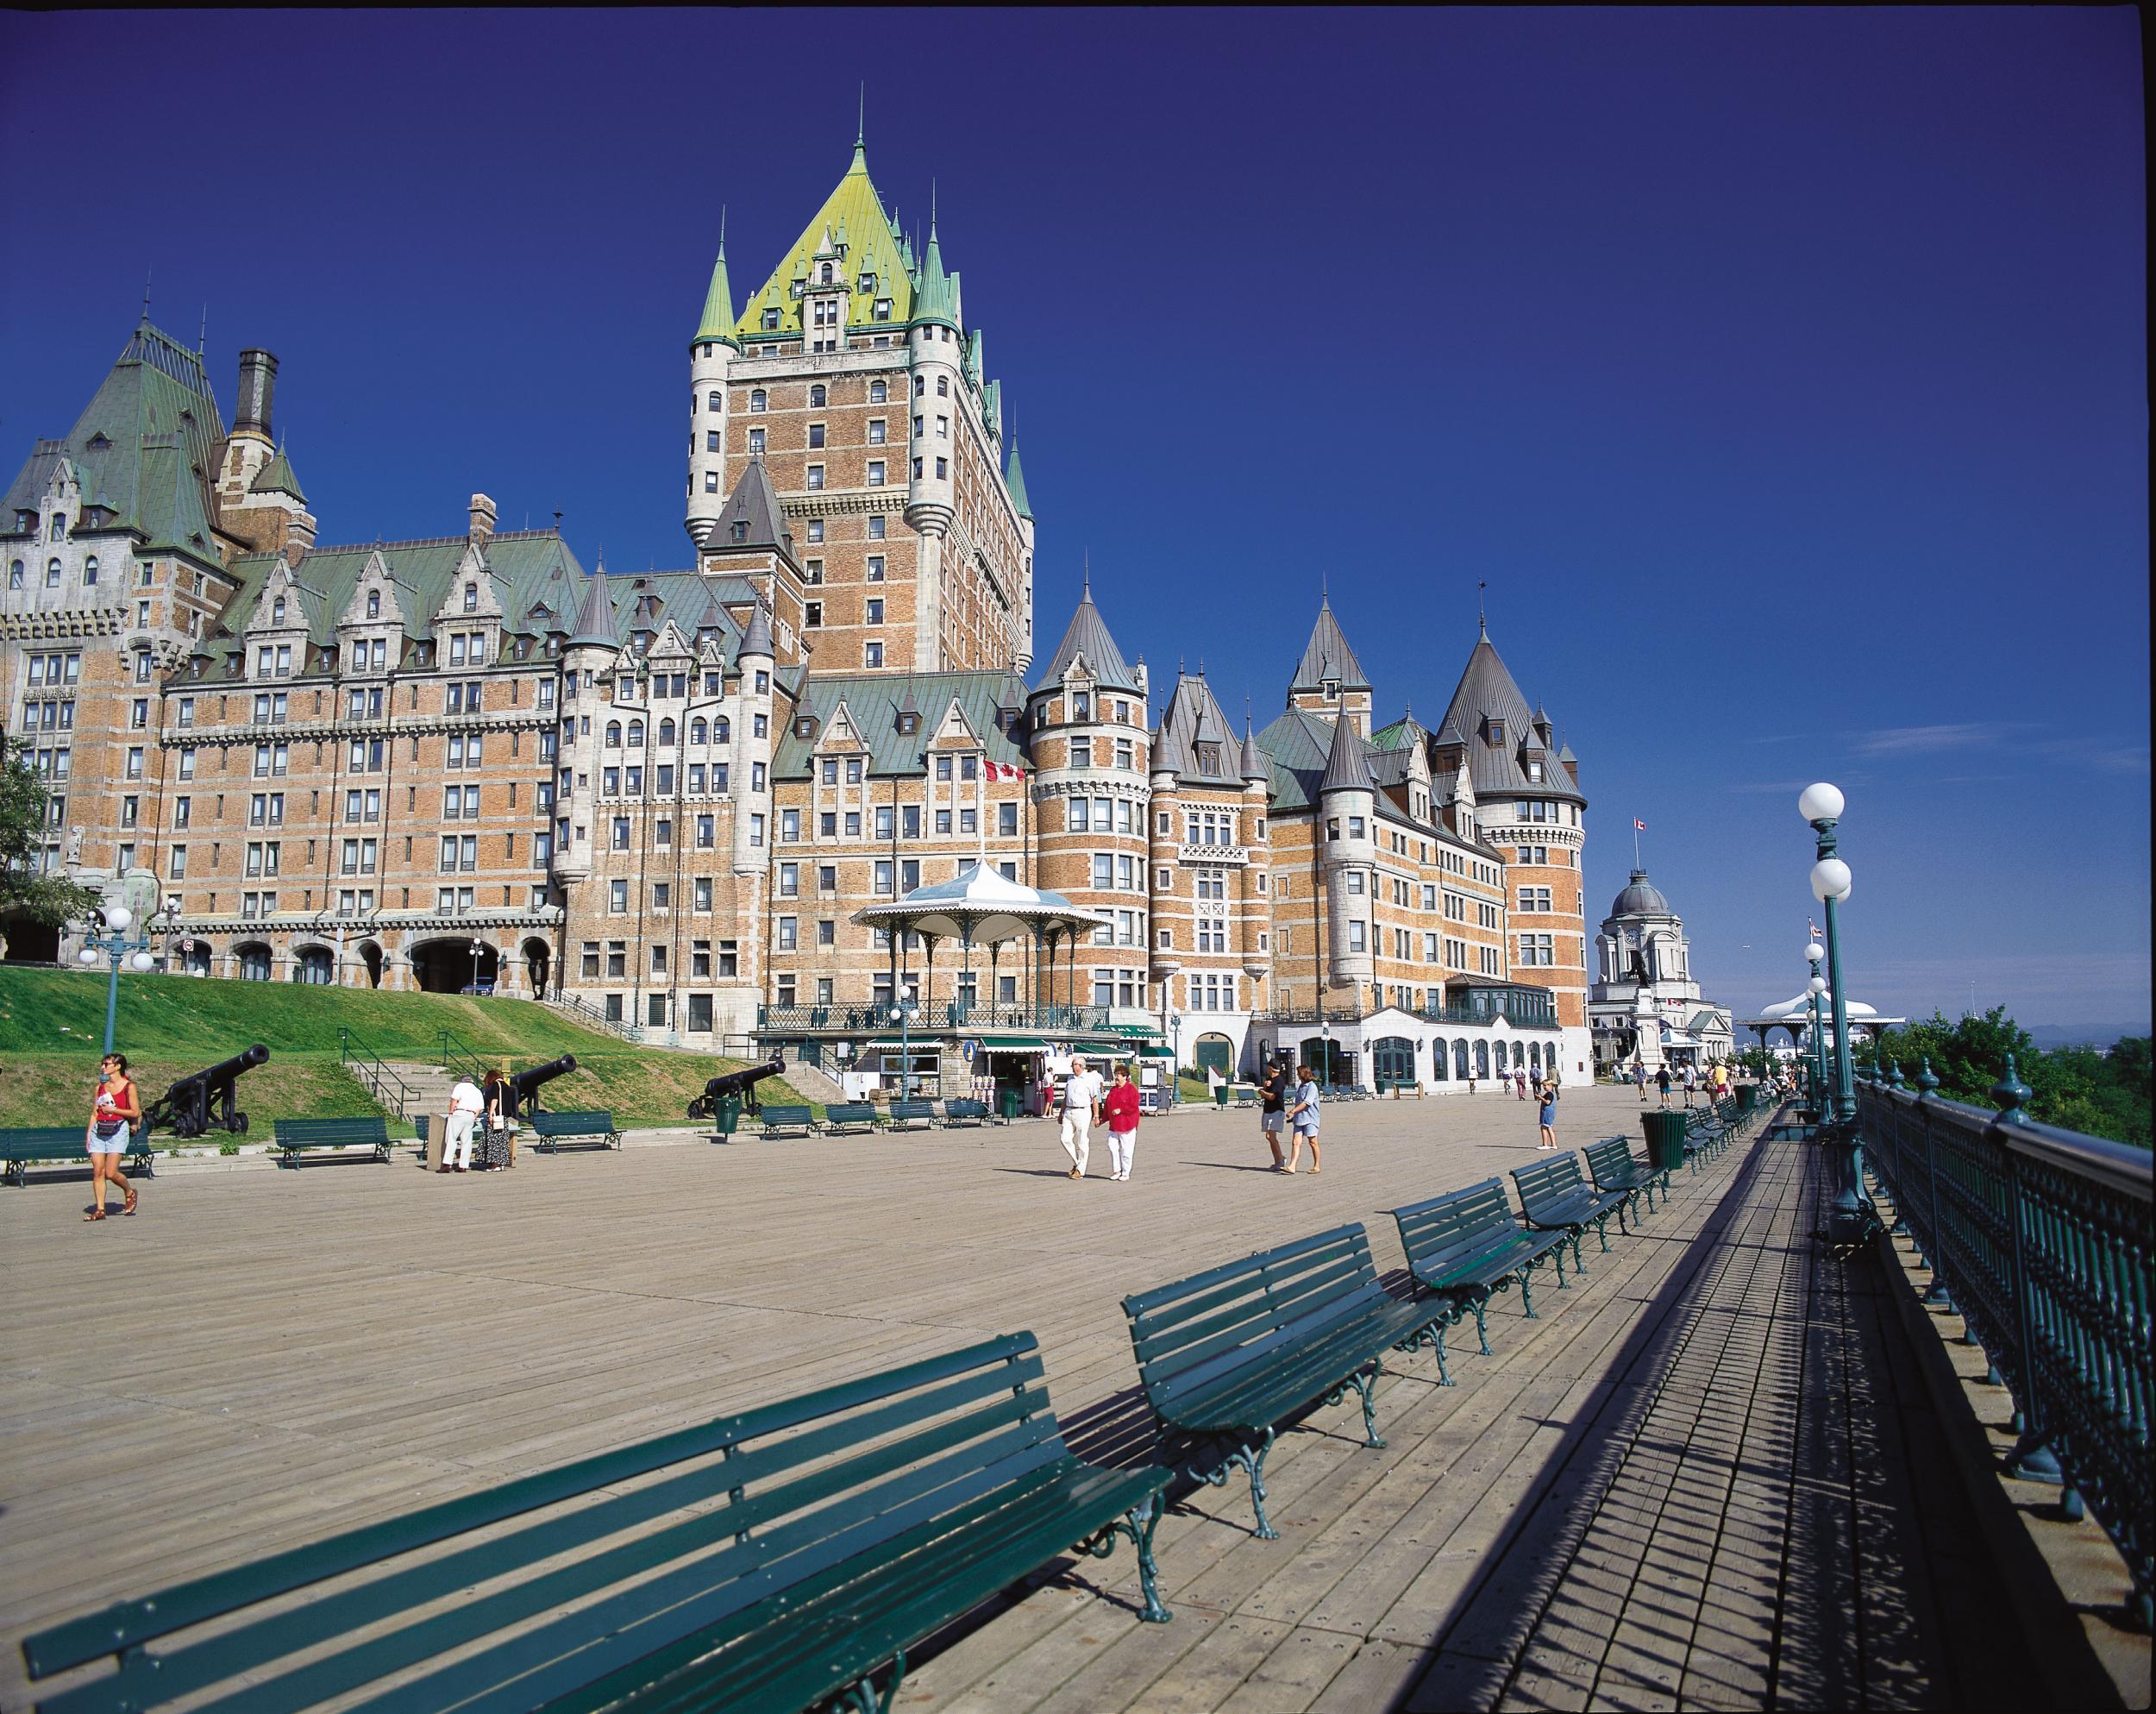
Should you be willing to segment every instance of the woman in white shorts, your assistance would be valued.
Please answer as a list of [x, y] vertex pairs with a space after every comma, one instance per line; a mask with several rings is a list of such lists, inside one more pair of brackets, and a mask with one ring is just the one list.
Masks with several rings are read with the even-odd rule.
[[110, 1180], [124, 1192], [123, 1213], [130, 1216], [136, 1212], [138, 1195], [120, 1169], [120, 1160], [128, 1146], [134, 1126], [141, 1123], [141, 1114], [136, 1087], [127, 1075], [126, 1057], [112, 1052], [102, 1061], [100, 1083], [94, 1095], [92, 1116], [85, 1133], [85, 1147], [92, 1170], [93, 1204], [83, 1218], [91, 1221], [106, 1219], [105, 1185]]

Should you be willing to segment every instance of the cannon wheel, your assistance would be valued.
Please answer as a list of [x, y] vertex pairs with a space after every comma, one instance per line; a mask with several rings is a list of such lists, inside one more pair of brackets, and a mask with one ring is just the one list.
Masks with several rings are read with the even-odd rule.
[[240, 1111], [235, 1114], [235, 1128], [238, 1133], [243, 1135], [247, 1133], [248, 1127], [248, 1116], [245, 1111]]

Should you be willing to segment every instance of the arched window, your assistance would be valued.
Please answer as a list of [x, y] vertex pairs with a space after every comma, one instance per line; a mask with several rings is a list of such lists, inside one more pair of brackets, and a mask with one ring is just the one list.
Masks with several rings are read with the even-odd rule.
[[463, 594], [463, 612], [473, 612], [477, 611], [478, 604], [477, 585], [475, 581], [467, 581], [464, 587]]
[[379, 591], [369, 591], [366, 606], [366, 617], [370, 619], [379, 618], [380, 615], [380, 595]]
[[85, 559], [84, 579], [85, 585], [97, 585], [98, 579], [98, 562], [97, 556], [90, 556]]
[[819, 284], [832, 284], [833, 277], [832, 265], [827, 261], [820, 265]]
[[1475, 1056], [1476, 1075], [1479, 1077], [1488, 1077], [1489, 1074], [1489, 1045], [1486, 1041], [1477, 1041], [1475, 1045]]
[[819, 408], [824, 407], [827, 404], [827, 388], [824, 386], [819, 384], [811, 386], [809, 400], [811, 406]]
[[1432, 1042], [1432, 1053], [1433, 1081], [1442, 1082], [1449, 1080], [1447, 1044], [1444, 1039], [1440, 1038]]
[[749, 409], [753, 413], [764, 413], [768, 408], [768, 396], [764, 389], [754, 389], [750, 393]]
[[1470, 1075], [1470, 1047], [1467, 1041], [1463, 1039], [1454, 1041], [1453, 1045], [1454, 1076], [1457, 1080], [1466, 1080]]
[[48, 560], [46, 575], [46, 587], [57, 588], [61, 585], [63, 568], [61, 560], [56, 557]]
[[729, 744], [730, 740], [730, 722], [729, 718], [722, 715], [715, 717], [713, 729], [713, 743], [722, 744]]
[[286, 599], [280, 595], [273, 599], [272, 616], [273, 624], [281, 625], [285, 623], [286, 616]]
[[608, 748], [621, 748], [622, 728], [618, 721], [610, 721], [606, 725], [605, 736], [605, 746]]
[[1515, 1040], [1511, 1045], [1511, 1064], [1515, 1070], [1524, 1068], [1524, 1045]]
[[9, 586], [10, 589], [22, 589], [24, 586], [24, 563], [20, 558], [11, 562], [9, 571]]
[[708, 725], [705, 720], [699, 718], [692, 722], [690, 730], [692, 744], [705, 745], [708, 740]]
[[723, 412], [724, 404], [722, 392], [712, 391], [708, 394], [707, 404], [709, 411], [715, 412]]
[[666, 719], [660, 723], [657, 743], [662, 746], [672, 746], [676, 743], [677, 731], [675, 722], [671, 719]]
[[51, 517], [48, 538], [52, 543], [59, 543], [66, 540], [66, 520], [63, 515], [56, 512]]
[[645, 729], [642, 720], [631, 720], [628, 725], [627, 742], [630, 747], [642, 747], [644, 743]]
[[1528, 1069], [1539, 1076], [1542, 1069], [1541, 1052], [1541, 1045], [1539, 1041], [1530, 1043], [1527, 1048]]

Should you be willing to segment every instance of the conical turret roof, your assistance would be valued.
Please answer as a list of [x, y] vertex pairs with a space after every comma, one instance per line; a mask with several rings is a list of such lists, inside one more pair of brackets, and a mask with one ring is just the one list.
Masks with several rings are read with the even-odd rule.
[[1520, 754], [1523, 742], [1539, 748], [1541, 741], [1534, 731], [1535, 715], [1484, 631], [1477, 640], [1439, 729], [1439, 741], [1465, 744], [1471, 778], [1478, 796], [1521, 793], [1576, 794], [1575, 788], [1562, 769], [1544, 767], [1542, 780], [1530, 780]]
[[699, 327], [692, 342], [718, 342], [734, 346], [736, 319], [732, 307], [724, 246], [722, 237], [718, 249]]
[[1326, 770], [1319, 785], [1319, 796], [1340, 790], [1369, 791], [1374, 788], [1370, 771], [1363, 752], [1363, 743], [1351, 721], [1343, 718], [1335, 722]]
[[761, 455], [753, 455], [715, 523], [706, 552], [776, 550], [793, 556], [793, 541], [784, 524], [782, 508]]
[[1373, 687], [1348, 644], [1326, 596], [1321, 598], [1320, 610], [1291, 684], [1291, 691], [1318, 691], [1327, 680], [1337, 680], [1344, 690], [1369, 690]]
[[1081, 658], [1100, 686], [1137, 693], [1138, 689], [1136, 677], [1115, 644], [1090, 596], [1089, 580], [1060, 644], [1037, 682], [1044, 685], [1060, 681], [1075, 658]]
[[1029, 520], [1033, 518], [1017, 446], [1014, 441], [1005, 479], [1006, 488], [1018, 515]]
[[249, 484], [250, 492], [260, 493], [279, 493], [285, 494], [304, 505], [306, 498], [299, 485], [284, 447], [280, 444], [273, 458]]
[[[893, 309], [879, 323], [905, 323], [914, 316], [914, 290], [901, 255], [898, 234], [869, 178], [864, 148], [856, 143], [846, 173], [758, 292], [747, 303], [734, 331], [742, 336], [802, 334], [803, 299], [793, 296], [792, 281], [809, 276], [809, 265], [827, 232], [847, 232], [849, 244], [841, 274], [849, 291], [856, 292], [862, 275], [874, 276], [873, 301], [889, 300]], [[856, 326], [871, 319], [857, 307], [847, 320]], [[764, 327], [766, 311], [777, 311], [775, 327]]]
[[605, 568], [602, 561], [588, 580], [585, 599], [568, 646], [600, 646], [618, 650], [619, 642]]
[[753, 609], [736, 653], [737, 659], [755, 656], [772, 658], [775, 653], [768, 609], [760, 599]]
[[1243, 740], [1239, 768], [1242, 777], [1247, 782], [1269, 782], [1270, 770], [1257, 742], [1251, 724], [1246, 715], [1245, 732]]

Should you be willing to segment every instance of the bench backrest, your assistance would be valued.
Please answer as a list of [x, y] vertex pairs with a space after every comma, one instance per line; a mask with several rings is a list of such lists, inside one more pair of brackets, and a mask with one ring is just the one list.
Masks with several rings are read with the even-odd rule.
[[1192, 1391], [1320, 1331], [1383, 1296], [1362, 1225], [1344, 1226], [1242, 1259], [1124, 1300], [1140, 1374], [1149, 1397], [1159, 1403]]
[[278, 1144], [296, 1143], [350, 1144], [387, 1143], [386, 1121], [379, 1117], [334, 1119], [280, 1119], [273, 1121], [274, 1136]]
[[537, 1112], [530, 1116], [534, 1132], [542, 1136], [561, 1136], [611, 1133], [616, 1129], [613, 1115], [609, 1110]]
[[1597, 1183], [1610, 1183], [1629, 1177], [1637, 1168], [1631, 1152], [1628, 1140], [1622, 1136], [1614, 1136], [1587, 1146], [1584, 1152], [1591, 1174]]
[[841, 1103], [828, 1105], [825, 1109], [826, 1123], [855, 1124], [873, 1122], [875, 1116], [875, 1108], [868, 1103]]
[[[118, 1709], [169, 1701], [313, 1645], [329, 1645], [320, 1659], [271, 1669], [247, 1688], [267, 1707], [310, 1706], [486, 1639], [478, 1651], [398, 1686], [392, 1698], [403, 1707], [447, 1707], [515, 1679], [518, 1706], [544, 1704], [1066, 1455], [1031, 1333], [1019, 1333], [538, 1472], [171, 1588], [38, 1633], [22, 1645], [34, 1678], [135, 1648], [118, 1672], [53, 1699], [51, 1707]], [[154, 1657], [139, 1646], [335, 1576], [394, 1562], [392, 1569], [209, 1638], [184, 1640]], [[627, 1600], [548, 1619], [561, 1605], [655, 1570]], [[413, 1564], [413, 1552], [485, 1529], [488, 1535]], [[591, 1503], [503, 1529], [489, 1529], [579, 1497]], [[472, 1584], [507, 1577], [480, 1599], [466, 1596]], [[511, 1638], [497, 1635], [536, 1617], [541, 1623]]]
[[1557, 1158], [1512, 1171], [1512, 1176], [1520, 1194], [1523, 1209], [1532, 1215], [1538, 1208], [1568, 1199], [1584, 1187], [1576, 1155], [1568, 1152]]
[[890, 1103], [889, 1111], [891, 1118], [899, 1120], [931, 1119], [935, 1116], [933, 1104], [930, 1101], [895, 1101]]
[[87, 1125], [77, 1127], [17, 1127], [0, 1130], [0, 1155], [10, 1156], [18, 1152], [47, 1158], [61, 1152], [85, 1153]]
[[1499, 1179], [1493, 1177], [1469, 1187], [1393, 1210], [1408, 1263], [1439, 1270], [1489, 1247], [1495, 1240], [1518, 1236], [1520, 1231]]
[[945, 1116], [951, 1118], [987, 1116], [988, 1110], [987, 1103], [977, 1099], [958, 1098], [945, 1101]]
[[779, 1105], [765, 1104], [761, 1110], [761, 1117], [766, 1128], [776, 1127], [807, 1127], [813, 1123], [812, 1108], [806, 1105]]

